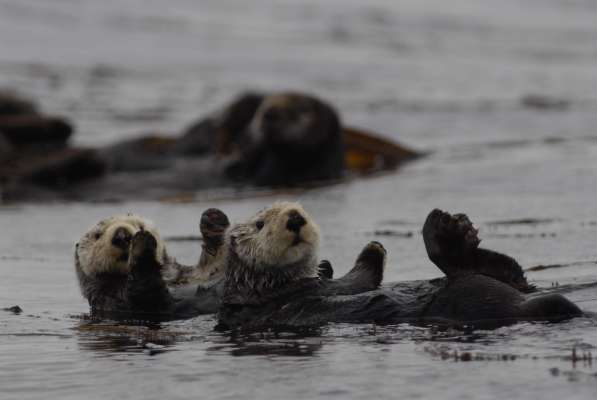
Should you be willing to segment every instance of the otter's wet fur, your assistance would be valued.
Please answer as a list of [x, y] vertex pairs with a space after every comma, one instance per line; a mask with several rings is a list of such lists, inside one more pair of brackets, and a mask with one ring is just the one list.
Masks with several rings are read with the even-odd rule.
[[344, 137], [339, 116], [335, 109], [329, 104], [317, 98], [304, 94], [289, 92], [283, 92], [266, 95], [258, 106], [243, 135], [239, 139], [240, 160], [228, 168], [227, 175], [236, 180], [248, 180], [259, 186], [294, 186], [307, 183], [338, 180], [342, 177], [345, 171], [344, 158]]
[[261, 293], [285, 286], [301, 279], [318, 277], [318, 256], [320, 237], [319, 228], [299, 203], [279, 202], [259, 212], [245, 223], [237, 224], [230, 229], [227, 235], [229, 248], [228, 263], [226, 274], [226, 292], [228, 297], [235, 295], [243, 298], [236, 301], [251, 302], [258, 301]]
[[[428, 217], [422, 230], [429, 257], [448, 277], [426, 281], [397, 282], [364, 291], [349, 293], [333, 293], [317, 278], [306, 278], [288, 281], [278, 280], [276, 285], [260, 285], [257, 291], [252, 284], [239, 291], [236, 277], [250, 276], [250, 283], [267, 281], [270, 277], [262, 272], [268, 269], [252, 268], [249, 257], [234, 257], [245, 250], [231, 247], [229, 268], [236, 273], [226, 275], [226, 289], [232, 288], [233, 296], [225, 296], [218, 316], [220, 329], [239, 328], [253, 330], [277, 328], [303, 328], [332, 322], [371, 323], [387, 323], [418, 322], [494, 327], [519, 321], [545, 320], [558, 321], [582, 315], [582, 311], [574, 304], [559, 294], [525, 296], [523, 292], [536, 290], [527, 281], [519, 264], [511, 257], [493, 251], [478, 248], [477, 231], [464, 214], [451, 215], [439, 210], [433, 210]], [[386, 252], [379, 243], [370, 243], [359, 257], [366, 266], [385, 264]], [[269, 264], [277, 264], [269, 258]], [[360, 279], [367, 275], [358, 275]]]
[[[212, 290], [196, 296], [197, 287], [202, 284], [209, 285], [223, 276], [220, 266], [222, 262], [221, 251], [211, 255], [207, 253], [217, 250], [213, 241], [205, 241], [199, 264], [193, 267], [179, 265], [173, 258], [169, 257], [157, 230], [151, 222], [137, 215], [129, 214], [110, 217], [100, 221], [84, 234], [76, 245], [75, 256], [75, 267], [82, 294], [88, 300], [92, 313], [106, 315], [123, 313], [132, 318], [147, 318], [149, 314], [153, 314], [152, 319], [164, 319], [183, 318], [215, 311], [219, 304], [219, 295]], [[201, 229], [206, 237], [205, 226], [211, 221], [205, 221], [206, 213], [203, 214]]]
[[76, 245], [76, 268], [86, 275], [91, 276], [103, 273], [128, 273], [127, 267], [128, 257], [128, 244], [135, 233], [141, 230], [145, 230], [151, 233], [157, 240], [157, 250], [158, 262], [163, 263], [167, 257], [164, 244], [152, 222], [134, 214], [125, 214], [127, 215], [112, 216], [102, 220], [95, 224], [89, 231], [85, 233]]
[[76, 245], [75, 254], [75, 267], [81, 291], [83, 295], [88, 301], [93, 312], [98, 311], [128, 310], [132, 309], [128, 296], [130, 278], [133, 273], [131, 260], [133, 239], [138, 232], [143, 232], [150, 236], [155, 243], [155, 247], [151, 253], [153, 258], [152, 262], [158, 267], [161, 281], [162, 267], [169, 259], [163, 242], [153, 224], [149, 221], [137, 215], [127, 214], [103, 219], [86, 232]]

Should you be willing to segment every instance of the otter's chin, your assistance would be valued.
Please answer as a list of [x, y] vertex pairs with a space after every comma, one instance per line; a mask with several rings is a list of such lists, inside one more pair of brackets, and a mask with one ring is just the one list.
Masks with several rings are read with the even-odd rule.
[[298, 238], [298, 243], [292, 243], [285, 252], [281, 258], [280, 263], [279, 263], [281, 267], [288, 265], [305, 262], [309, 263], [313, 260], [317, 259], [316, 255], [317, 249], [311, 244], [307, 242], [302, 239]]
[[301, 237], [297, 235], [293, 240], [291, 244], [291, 247], [296, 246], [302, 243], [304, 243], [304, 241]]
[[123, 253], [123, 255], [115, 264], [114, 262], [114, 267], [110, 272], [126, 274], [129, 272], [128, 259], [129, 258], [128, 253]]

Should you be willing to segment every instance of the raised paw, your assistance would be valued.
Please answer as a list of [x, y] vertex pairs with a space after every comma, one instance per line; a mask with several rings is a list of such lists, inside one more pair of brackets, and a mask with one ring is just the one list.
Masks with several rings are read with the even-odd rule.
[[[383, 277], [386, 259], [386, 251], [382, 245], [378, 242], [371, 242], [366, 245], [357, 258], [355, 264], [351, 270], [343, 276], [337, 279], [329, 279], [325, 281], [325, 293], [328, 295], [349, 295], [358, 294], [378, 288], [382, 281]], [[321, 264], [320, 266], [320, 277], [321, 275]]]
[[357, 258], [356, 262], [356, 266], [363, 265], [370, 267], [374, 266], [375, 267], [384, 269], [385, 261], [387, 252], [386, 251], [382, 244], [376, 241], [372, 241], [365, 246]]
[[446, 212], [442, 221], [447, 220], [447, 222], [443, 222], [440, 226], [441, 231], [440, 234], [446, 237], [453, 237], [456, 241], [458, 237], [468, 248], [477, 248], [480, 242], [478, 235], [478, 231], [469, 219], [467, 215], [463, 214], [455, 214], [452, 216]]
[[230, 225], [228, 218], [224, 212], [215, 208], [210, 208], [202, 213], [199, 227], [205, 244], [210, 248], [217, 248], [223, 241], [224, 235], [227, 229]]
[[149, 231], [141, 230], [134, 234], [131, 240], [129, 252], [129, 258], [128, 262], [130, 271], [135, 272], [151, 269], [159, 269], [160, 267], [156, 257], [157, 245], [157, 240]]
[[318, 274], [321, 279], [333, 279], [333, 272], [334, 274], [333, 268], [331, 264], [328, 260], [322, 260], [318, 266]]
[[440, 246], [445, 245], [449, 245], [463, 247], [473, 249], [479, 246], [480, 240], [478, 237], [478, 231], [469, 219], [467, 215], [463, 214], [455, 214], [453, 215], [435, 208], [428, 216], [423, 229], [423, 233], [425, 242], [437, 242], [436, 244]]
[[479, 245], [478, 231], [469, 219], [465, 214], [455, 214], [453, 215], [435, 208], [428, 216], [423, 228], [423, 235], [426, 248], [430, 259], [447, 274], [446, 268], [464, 267], [472, 253]]

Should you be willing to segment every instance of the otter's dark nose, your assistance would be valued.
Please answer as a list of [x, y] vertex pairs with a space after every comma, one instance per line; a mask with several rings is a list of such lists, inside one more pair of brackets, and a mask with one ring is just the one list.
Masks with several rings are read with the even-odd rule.
[[293, 231], [291, 232], [299, 233], [301, 227], [305, 225], [306, 221], [303, 216], [299, 213], [297, 211], [293, 210], [288, 215], [288, 221], [286, 226], [288, 230]]
[[116, 247], [123, 249], [127, 249], [129, 245], [132, 237], [130, 233], [124, 228], [118, 228], [114, 234], [112, 238], [112, 244]]

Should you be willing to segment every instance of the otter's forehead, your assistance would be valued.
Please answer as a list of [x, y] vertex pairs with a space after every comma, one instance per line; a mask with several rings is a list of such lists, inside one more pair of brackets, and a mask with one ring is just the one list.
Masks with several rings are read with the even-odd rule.
[[152, 222], [137, 215], [131, 214], [125, 214], [127, 215], [112, 216], [104, 219], [98, 222], [92, 229], [94, 230], [98, 229], [103, 231], [115, 225], [128, 225], [138, 229], [154, 229], [154, 226]]
[[262, 210], [255, 215], [254, 219], [264, 218], [267, 220], [269, 220], [293, 210], [297, 211], [307, 216], [306, 212], [300, 203], [292, 202], [281, 201], [275, 203], [268, 207]]
[[304, 95], [292, 93], [281, 93], [277, 94], [273, 94], [265, 98], [262, 103], [260, 109], [276, 108], [283, 108], [304, 107], [315, 104], [318, 101], [313, 98]]
[[284, 226], [286, 226], [288, 215], [293, 211], [297, 212], [309, 222], [313, 223], [309, 216], [300, 203], [284, 201], [279, 201], [261, 210], [251, 217], [244, 223], [237, 223], [230, 229], [229, 234], [233, 237], [237, 237], [251, 234], [254, 234], [262, 228], [256, 228], [256, 222], [264, 222], [267, 231]]
[[276, 95], [271, 95], [265, 98], [262, 104], [263, 108], [274, 107], [287, 107], [291, 106], [296, 103], [298, 97], [288, 94], [274, 94]]

